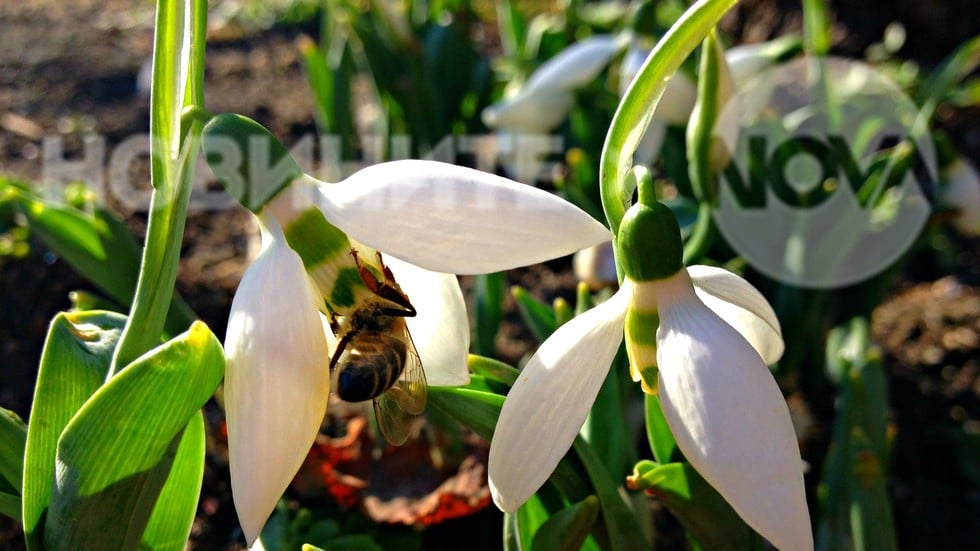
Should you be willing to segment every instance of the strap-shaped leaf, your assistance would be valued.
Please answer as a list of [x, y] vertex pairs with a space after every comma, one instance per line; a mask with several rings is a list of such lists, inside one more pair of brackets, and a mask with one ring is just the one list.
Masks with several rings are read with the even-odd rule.
[[0, 407], [0, 491], [12, 491], [19, 494], [22, 490], [23, 460], [27, 435], [27, 426], [16, 413]]
[[0, 514], [6, 515], [19, 521], [21, 517], [21, 498], [24, 454], [27, 435], [27, 427], [16, 414], [0, 407]]
[[538, 342], [543, 342], [557, 329], [558, 325], [553, 308], [545, 303], [535, 298], [522, 287], [516, 286], [511, 289], [511, 294], [517, 302], [519, 309], [529, 328]]
[[599, 509], [599, 500], [594, 496], [589, 496], [582, 500], [553, 515], [539, 528], [531, 542], [531, 551], [574, 550], [581, 549], [598, 517]]
[[133, 549], [137, 547], [178, 452], [181, 436], [191, 418], [213, 394], [223, 375], [224, 357], [219, 341], [203, 323], [195, 322], [188, 331], [137, 359], [105, 384], [91, 397], [66, 426], [58, 443], [57, 458], [58, 469], [45, 528], [46, 547], [70, 549]]
[[52, 320], [41, 357], [25, 449], [23, 488], [23, 523], [28, 549], [41, 549], [41, 530], [51, 495], [55, 472], [55, 459], [57, 442], [65, 426], [86, 401], [104, 382], [115, 346], [125, 322], [125, 317], [116, 313], [92, 311], [79, 313], [60, 313]]
[[644, 407], [646, 432], [649, 445], [655, 459], [661, 463], [667, 463], [676, 459], [680, 454], [675, 440], [665, 420], [658, 395], [644, 394]]
[[[49, 249], [62, 258], [76, 271], [108, 297], [120, 305], [128, 307], [133, 301], [139, 269], [139, 246], [131, 231], [118, 216], [102, 208], [97, 208], [91, 215], [68, 206], [50, 203], [19, 189], [14, 195], [17, 203], [27, 219], [33, 234], [39, 237]], [[166, 328], [172, 335], [187, 328], [196, 316], [181, 297], [175, 295], [168, 311]]]
[[[619, 493], [617, 486], [596, 454], [582, 438], [578, 436], [573, 447], [574, 453], [565, 457], [549, 480], [568, 498], [579, 501], [592, 492], [598, 497], [603, 513], [603, 524], [597, 524], [594, 534], [601, 544], [604, 540], [613, 550], [644, 549], [649, 546], [632, 511]], [[429, 391], [429, 403], [466, 425], [486, 439], [491, 439], [504, 397], [500, 395], [471, 389], [466, 387], [431, 387]], [[583, 494], [582, 488], [589, 485], [593, 488]]]
[[180, 551], [185, 548], [195, 516], [203, 478], [205, 459], [205, 432], [203, 416], [200, 411], [191, 417], [178, 448], [176, 457], [167, 480], [154, 508], [149, 522], [142, 536], [142, 547], [156, 551]]
[[688, 463], [672, 463], [659, 465], [651, 461], [640, 461], [630, 480], [630, 489], [643, 489], [664, 503], [700, 545], [702, 549], [723, 550], [763, 550], [762, 540], [737, 514], [725, 500]]

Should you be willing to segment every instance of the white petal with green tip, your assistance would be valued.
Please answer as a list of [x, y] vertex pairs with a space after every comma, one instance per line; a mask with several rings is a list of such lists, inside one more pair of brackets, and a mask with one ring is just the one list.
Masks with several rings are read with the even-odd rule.
[[722, 268], [700, 265], [695, 265], [687, 268], [698, 296], [704, 304], [740, 333], [755, 349], [768, 366], [779, 360], [784, 350], [784, 344], [778, 319], [771, 306], [762, 294], [744, 279]]

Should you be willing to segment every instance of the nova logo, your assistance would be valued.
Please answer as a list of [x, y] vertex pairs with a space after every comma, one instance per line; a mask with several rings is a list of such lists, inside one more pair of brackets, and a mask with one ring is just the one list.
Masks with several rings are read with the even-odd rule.
[[910, 135], [918, 111], [897, 87], [863, 63], [835, 58], [804, 58], [776, 67], [747, 82], [723, 111], [717, 128], [738, 128], [737, 136], [718, 136], [732, 154], [732, 160], [718, 177], [718, 203], [714, 212], [717, 225], [731, 245], [757, 270], [784, 283], [807, 288], [836, 288], [860, 282], [887, 268], [907, 250], [923, 226], [931, 210], [922, 187], [935, 177], [935, 155], [930, 141]]

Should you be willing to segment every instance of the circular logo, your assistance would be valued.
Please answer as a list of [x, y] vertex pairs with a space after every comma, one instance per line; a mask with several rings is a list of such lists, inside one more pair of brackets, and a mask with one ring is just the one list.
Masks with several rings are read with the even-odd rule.
[[734, 249], [759, 271], [784, 283], [807, 288], [837, 288], [863, 281], [890, 266], [914, 242], [929, 214], [931, 208], [922, 188], [936, 177], [935, 154], [923, 120], [917, 123], [918, 109], [895, 84], [866, 64], [848, 59], [804, 57], [782, 64], [738, 84], [736, 95], [721, 112], [715, 136], [729, 150], [731, 161], [718, 175], [718, 202], [713, 214], [718, 227]]

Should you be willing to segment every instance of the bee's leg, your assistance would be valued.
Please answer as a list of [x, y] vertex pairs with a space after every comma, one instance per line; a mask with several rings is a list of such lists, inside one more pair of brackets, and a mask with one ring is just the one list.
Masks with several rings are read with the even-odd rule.
[[396, 285], [395, 279], [393, 274], [386, 264], [384, 262], [380, 251], [376, 251], [377, 260], [381, 268], [387, 283], [392, 286]]
[[353, 258], [361, 280], [370, 291], [375, 294], [380, 294], [382, 284], [370, 270], [361, 265], [358, 255], [358, 251], [355, 249], [351, 249], [350, 253]]
[[329, 325], [335, 336], [340, 331], [340, 326], [336, 313], [331, 313], [329, 319]]
[[338, 343], [337, 347], [334, 353], [331, 358], [329, 366], [329, 370], [332, 371], [336, 368], [337, 364], [343, 353], [346, 348], [347, 344], [350, 342], [351, 334], [349, 333], [343, 336]]

